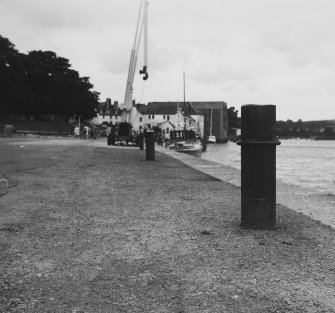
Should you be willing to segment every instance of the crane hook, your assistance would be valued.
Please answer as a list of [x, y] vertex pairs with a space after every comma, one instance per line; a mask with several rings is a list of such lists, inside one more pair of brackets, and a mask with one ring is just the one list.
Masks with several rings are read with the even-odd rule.
[[143, 80], [147, 80], [149, 76], [147, 72], [147, 66], [143, 66], [143, 69], [139, 71], [140, 74], [144, 74]]

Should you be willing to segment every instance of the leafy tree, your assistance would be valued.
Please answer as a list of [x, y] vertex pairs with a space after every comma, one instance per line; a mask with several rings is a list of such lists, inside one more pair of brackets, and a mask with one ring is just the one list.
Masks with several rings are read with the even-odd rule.
[[30, 85], [34, 95], [34, 101], [32, 110], [41, 114], [46, 114], [50, 113], [64, 115], [68, 117], [75, 115], [80, 115], [84, 118], [90, 118], [96, 115], [96, 109], [98, 105], [99, 94], [90, 90], [94, 87], [89, 81], [89, 77], [80, 77], [78, 72], [70, 68], [69, 60], [65, 58], [59, 57], [52, 51], [31, 51], [28, 55], [28, 61], [27, 66]]
[[232, 128], [240, 128], [240, 120], [238, 117], [238, 110], [235, 109], [235, 107], [231, 107], [227, 109], [228, 121], [228, 133], [231, 134], [232, 134]]
[[0, 34], [0, 112], [2, 116], [10, 114], [21, 115], [25, 114], [25, 106], [30, 104], [31, 96], [32, 96], [27, 77], [23, 61], [25, 56], [21, 54], [16, 50], [14, 45], [8, 39], [3, 37]]
[[80, 116], [85, 119], [89, 119], [96, 115], [96, 110], [98, 106], [99, 97], [99, 93], [92, 91], [93, 86], [90, 82], [88, 77], [80, 77], [78, 72], [72, 69], [68, 59], [57, 56], [53, 51], [31, 51], [27, 55], [19, 53], [8, 39], [0, 36], [0, 114], [5, 115], [32, 116], [37, 117], [50, 114], [62, 115], [68, 118], [75, 115]]
[[329, 137], [334, 135], [334, 131], [332, 127], [328, 126], [324, 128], [323, 134], [328, 137]]

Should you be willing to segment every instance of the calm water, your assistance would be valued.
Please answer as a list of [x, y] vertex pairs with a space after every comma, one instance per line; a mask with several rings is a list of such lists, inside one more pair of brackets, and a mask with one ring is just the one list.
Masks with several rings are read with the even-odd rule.
[[[281, 145], [277, 146], [277, 179], [289, 183], [313, 189], [324, 193], [335, 194], [335, 141], [292, 140], [281, 140]], [[223, 144], [207, 145], [207, 152], [203, 153], [201, 158], [219, 163], [240, 169], [240, 147], [229, 141], [227, 144]]]

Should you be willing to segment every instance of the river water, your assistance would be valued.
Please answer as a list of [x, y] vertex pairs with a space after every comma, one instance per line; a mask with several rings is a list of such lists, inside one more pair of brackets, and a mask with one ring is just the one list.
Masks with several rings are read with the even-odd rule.
[[[277, 179], [285, 183], [289, 183], [320, 192], [335, 195], [335, 141], [320, 141], [291, 139], [293, 140], [281, 140], [281, 145], [277, 146]], [[241, 147], [232, 142], [224, 144], [219, 144], [207, 145], [207, 152], [201, 154], [201, 158], [207, 160], [212, 161], [238, 169], [240, 169]]]

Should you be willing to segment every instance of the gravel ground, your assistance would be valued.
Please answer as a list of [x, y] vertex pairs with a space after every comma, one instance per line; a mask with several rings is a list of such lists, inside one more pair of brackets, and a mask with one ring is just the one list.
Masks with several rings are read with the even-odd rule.
[[[279, 181], [277, 181], [276, 195], [278, 203], [323, 223], [323, 224], [328, 225], [335, 229], [335, 196], [331, 194], [324, 194], [311, 189], [309, 189]], [[179, 160], [195, 169], [199, 170], [223, 181], [228, 182], [239, 188], [241, 185], [241, 174], [240, 170], [212, 162], [203, 160], [192, 156], [175, 152], [158, 146], [156, 149], [157, 150]]]
[[200, 172], [165, 154], [156, 152], [156, 161], [145, 161], [145, 152], [135, 148], [106, 147], [105, 141], [63, 140], [46, 140], [30, 138], [25, 140], [11, 139], [0, 139], [0, 179], [5, 178], [9, 184], [8, 194], [0, 193], [0, 263], [0, 312], [177, 312], [335, 312], [334, 229], [282, 205], [277, 205], [278, 225], [275, 230], [250, 230], [239, 227], [240, 209], [240, 187]]

